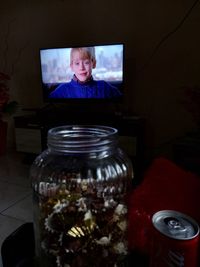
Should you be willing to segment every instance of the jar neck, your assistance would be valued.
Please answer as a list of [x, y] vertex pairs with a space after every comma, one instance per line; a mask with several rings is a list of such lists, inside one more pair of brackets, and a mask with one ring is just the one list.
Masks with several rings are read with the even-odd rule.
[[48, 131], [48, 146], [52, 151], [66, 153], [83, 153], [81, 154], [90, 153], [96, 153], [105, 151], [109, 149], [113, 149], [116, 145], [118, 140], [118, 133], [117, 129], [110, 127], [106, 126], [92, 125], [68, 125], [66, 126], [62, 126], [53, 128]]

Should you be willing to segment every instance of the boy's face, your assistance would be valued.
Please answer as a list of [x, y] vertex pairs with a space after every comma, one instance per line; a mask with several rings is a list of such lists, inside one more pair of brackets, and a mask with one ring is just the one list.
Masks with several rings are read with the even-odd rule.
[[74, 73], [78, 79], [79, 80], [82, 82], [84, 82], [91, 78], [92, 73], [92, 69], [95, 68], [95, 63], [90, 59], [85, 57], [83, 58], [78, 51], [75, 51], [73, 54], [72, 61], [70, 65], [71, 68]]

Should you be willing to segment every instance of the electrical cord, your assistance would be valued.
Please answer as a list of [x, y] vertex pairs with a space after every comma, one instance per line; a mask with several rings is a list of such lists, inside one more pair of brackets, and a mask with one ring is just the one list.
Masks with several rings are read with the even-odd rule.
[[161, 40], [155, 47], [149, 58], [140, 69], [139, 72], [142, 72], [148, 65], [151, 61], [154, 56], [165, 41], [172, 35], [178, 31], [178, 30], [183, 24], [189, 16], [190, 15], [192, 11], [196, 6], [199, 2], [200, 0], [195, 0], [191, 7], [188, 10], [184, 16], [180, 21], [176, 27], [165, 35]]

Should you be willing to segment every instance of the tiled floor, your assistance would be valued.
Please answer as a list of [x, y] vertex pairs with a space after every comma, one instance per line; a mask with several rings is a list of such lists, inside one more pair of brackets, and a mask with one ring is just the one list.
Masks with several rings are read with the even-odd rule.
[[[30, 164], [24, 163], [24, 154], [20, 153], [9, 152], [4, 156], [0, 156], [0, 248], [5, 238], [21, 225], [26, 222], [30, 222], [33, 220], [32, 211], [32, 194], [30, 181], [29, 176]], [[2, 262], [0, 257], [0, 267], [3, 267]]]

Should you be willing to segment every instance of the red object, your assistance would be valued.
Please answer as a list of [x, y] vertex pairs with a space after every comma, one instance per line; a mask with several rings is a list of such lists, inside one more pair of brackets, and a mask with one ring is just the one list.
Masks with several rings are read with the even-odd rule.
[[168, 159], [162, 158], [157, 158], [152, 163], [148, 170], [146, 172], [142, 183], [137, 188], [133, 190], [130, 200], [129, 209], [129, 245], [131, 250], [135, 250], [143, 254], [150, 256], [153, 235], [152, 234], [152, 223], [151, 219], [154, 213], [160, 210], [175, 210], [186, 214], [194, 219], [200, 226], [200, 210], [199, 206], [200, 194], [200, 177], [197, 175], [187, 171], [178, 166]]
[[[153, 243], [151, 251], [150, 260], [150, 267], [167, 267], [171, 266], [198, 267], [198, 256], [199, 234], [199, 227], [197, 223], [193, 221], [193, 219], [184, 214], [173, 211], [164, 211], [157, 212], [154, 216], [162, 218], [158, 221], [154, 220], [153, 223], [154, 227], [152, 229], [153, 239]], [[166, 215], [165, 219], [163, 221], [162, 219]], [[181, 216], [183, 216], [183, 220], [181, 220]], [[167, 218], [168, 222], [164, 222]]]
[[7, 143], [7, 122], [3, 121], [0, 120], [0, 156], [5, 154], [6, 153]]
[[154, 236], [154, 240], [152, 249], [150, 257], [151, 260], [150, 267], [167, 267], [172, 266], [183, 267], [181, 266], [188, 267], [198, 267], [198, 254], [199, 236], [195, 237], [194, 239], [188, 240], [178, 240], [167, 237], [157, 231], [157, 232]]

